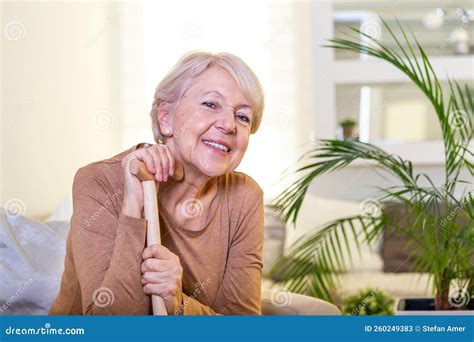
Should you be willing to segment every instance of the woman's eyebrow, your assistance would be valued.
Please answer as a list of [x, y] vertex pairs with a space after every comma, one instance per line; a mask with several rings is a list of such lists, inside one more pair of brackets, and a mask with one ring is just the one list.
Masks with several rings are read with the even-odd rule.
[[240, 104], [235, 107], [237, 109], [250, 109], [251, 111], [252, 107], [250, 105], [243, 103], [245, 104]]
[[[208, 91], [204, 93], [204, 96], [209, 94], [213, 93], [219, 96], [224, 99], [225, 99], [225, 96], [223, 94], [216, 90], [211, 90], [213, 91]], [[249, 104], [245, 103], [241, 103], [234, 107], [237, 109], [247, 108], [252, 109], [252, 108]]]
[[214, 90], [210, 91], [207, 91], [207, 92], [203, 94], [206, 95], [213, 93], [216, 94], [221, 97], [224, 98], [225, 98], [223, 94], [218, 91]]

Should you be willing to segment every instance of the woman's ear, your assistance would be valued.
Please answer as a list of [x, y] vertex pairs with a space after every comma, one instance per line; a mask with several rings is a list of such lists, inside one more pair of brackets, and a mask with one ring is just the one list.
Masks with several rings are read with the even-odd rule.
[[160, 127], [160, 131], [162, 135], [163, 136], [168, 137], [173, 135], [172, 126], [171, 121], [172, 123], [172, 114], [171, 112], [172, 108], [172, 104], [167, 102], [161, 102], [158, 109], [157, 114]]

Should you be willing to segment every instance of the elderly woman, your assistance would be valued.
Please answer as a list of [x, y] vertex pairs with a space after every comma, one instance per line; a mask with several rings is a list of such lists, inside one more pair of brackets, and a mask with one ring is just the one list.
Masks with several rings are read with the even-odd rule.
[[[112, 158], [92, 163], [79, 169], [74, 179], [73, 190], [73, 214], [67, 242], [65, 268], [58, 297], [50, 310], [50, 314], [72, 315], [91, 314], [124, 314], [151, 315], [151, 294], [163, 297], [168, 314], [201, 315], [232, 314], [261, 314], [260, 294], [263, 236], [263, 201], [262, 190], [248, 175], [234, 171], [241, 161], [248, 145], [250, 134], [256, 132], [261, 120], [264, 103], [262, 88], [256, 76], [242, 60], [229, 53], [214, 54], [198, 52], [185, 55], [157, 86], [151, 115], [154, 138], [157, 144], [149, 146], [138, 145]], [[143, 193], [141, 183], [129, 170], [129, 163], [135, 159], [143, 161], [159, 183], [158, 197], [162, 244], [146, 247], [146, 221], [143, 217]], [[184, 179], [176, 181], [171, 177], [179, 161], [184, 171]]]

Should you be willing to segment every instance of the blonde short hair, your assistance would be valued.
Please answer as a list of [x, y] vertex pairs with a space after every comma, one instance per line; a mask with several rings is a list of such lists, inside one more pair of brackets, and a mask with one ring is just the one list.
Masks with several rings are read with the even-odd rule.
[[262, 117], [264, 106], [264, 96], [262, 87], [257, 77], [247, 64], [238, 57], [232, 54], [223, 52], [216, 54], [205, 52], [191, 52], [184, 55], [156, 87], [153, 104], [150, 114], [152, 121], [152, 127], [154, 138], [156, 142], [163, 139], [161, 132], [157, 114], [159, 107], [162, 102], [177, 103], [189, 88], [192, 84], [193, 79], [197, 77], [212, 66], [219, 66], [226, 70], [234, 79], [241, 90], [245, 98], [249, 101], [254, 113], [254, 118], [251, 129], [251, 133], [255, 133], [259, 127]]

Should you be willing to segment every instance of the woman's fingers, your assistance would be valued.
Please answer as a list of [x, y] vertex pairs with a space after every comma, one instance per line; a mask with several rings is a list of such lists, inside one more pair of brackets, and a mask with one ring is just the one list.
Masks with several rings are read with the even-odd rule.
[[145, 294], [152, 294], [157, 295], [163, 298], [166, 298], [174, 295], [178, 287], [179, 286], [175, 283], [165, 283], [157, 284], [153, 283], [149, 283], [143, 286], [143, 290]]
[[165, 151], [167, 154], [169, 161], [169, 173], [171, 176], [174, 175], [175, 163], [174, 159], [171, 155], [170, 149], [166, 148]]
[[155, 175], [155, 179], [160, 182], [165, 182], [168, 180], [169, 176], [173, 174], [172, 169], [174, 169], [174, 159], [171, 154], [167, 146], [160, 144], [156, 144], [146, 149], [148, 150], [154, 161], [157, 170]]
[[157, 144], [155, 150], [157, 154], [158, 154], [161, 161], [162, 177], [162, 181], [166, 182], [168, 180], [169, 172], [169, 159], [168, 155], [165, 150], [169, 149], [164, 145], [160, 144]]
[[178, 257], [167, 248], [165, 246], [158, 244], [154, 244], [145, 248], [142, 254], [142, 258], [145, 260], [150, 258], [154, 258], [168, 260], [176, 260]]
[[150, 148], [146, 149], [148, 150], [147, 153], [148, 153], [152, 156], [156, 171], [155, 176], [156, 181], [162, 182], [161, 181], [163, 180], [163, 176], [162, 163], [160, 155], [154, 149]]
[[137, 150], [133, 154], [135, 158], [129, 158], [132, 159], [137, 159], [144, 162], [149, 172], [155, 175], [156, 181], [162, 182], [166, 182], [170, 175], [174, 174], [174, 159], [171, 154], [167, 146], [161, 144], [157, 144], [150, 147]]
[[165, 260], [162, 260], [151, 258], [143, 261], [141, 265], [141, 272], [142, 274], [149, 271], [157, 272], [160, 271], [164, 271], [166, 267]]
[[163, 260], [152, 258], [148, 259], [147, 259], [142, 263], [141, 268], [141, 273], [150, 272], [148, 271], [155, 272], [174, 271], [176, 267], [176, 263], [170, 260]]
[[153, 156], [150, 153], [150, 152], [145, 149], [141, 149], [134, 152], [134, 158], [130, 158], [130, 163], [132, 159], [136, 159], [144, 162], [146, 166], [148, 171], [153, 174], [157, 173], [156, 172], [155, 163]]
[[144, 260], [141, 265], [141, 283], [143, 287], [143, 293], [150, 295], [159, 295], [165, 302], [168, 312], [173, 312], [178, 304], [182, 302], [182, 283], [183, 269], [180, 263], [178, 256], [165, 247], [157, 244], [155, 244], [148, 247], [143, 251], [142, 256]]
[[144, 273], [143, 273], [141, 277], [141, 281], [142, 285], [146, 285], [148, 283], [164, 283], [173, 276], [170, 272], [154, 272], [148, 271]]

